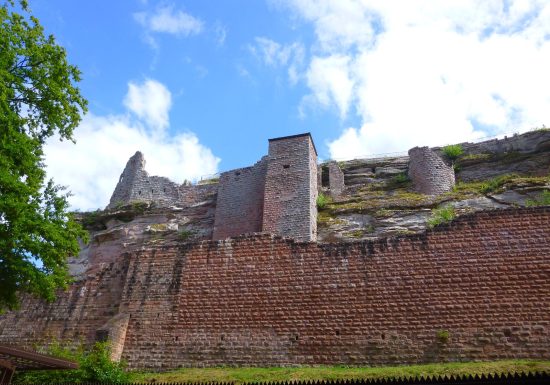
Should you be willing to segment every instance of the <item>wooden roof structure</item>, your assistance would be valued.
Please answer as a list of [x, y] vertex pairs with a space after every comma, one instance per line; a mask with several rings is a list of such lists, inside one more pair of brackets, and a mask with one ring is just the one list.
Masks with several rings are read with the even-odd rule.
[[12, 346], [4, 345], [0, 345], [0, 385], [9, 384], [16, 370], [20, 371], [35, 370], [49, 370], [72, 369], [78, 369], [78, 364], [72, 361], [62, 359]]

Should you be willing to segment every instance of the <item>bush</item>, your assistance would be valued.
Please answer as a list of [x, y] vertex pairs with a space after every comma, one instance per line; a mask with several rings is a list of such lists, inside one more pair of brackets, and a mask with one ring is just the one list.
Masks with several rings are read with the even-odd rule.
[[459, 156], [463, 154], [463, 149], [461, 145], [460, 144], [456, 144], [454, 145], [449, 145], [442, 148], [442, 151], [444, 155], [448, 158], [453, 161], [457, 159]]
[[449, 339], [450, 338], [450, 334], [448, 330], [438, 330], [436, 333], [436, 337], [438, 341], [442, 343], [446, 343]]
[[525, 205], [528, 207], [545, 206], [550, 205], [550, 190], [544, 190], [540, 196], [539, 198], [532, 200], [530, 199], [525, 201]]
[[432, 211], [432, 215], [428, 221], [428, 228], [432, 228], [441, 224], [449, 222], [456, 218], [456, 213], [454, 207], [449, 205], [436, 209]]
[[325, 208], [328, 204], [332, 202], [332, 198], [329, 196], [323, 193], [319, 193], [319, 194], [316, 201], [317, 207], [320, 210]]
[[129, 376], [125, 369], [126, 365], [124, 363], [114, 362], [110, 360], [110, 349], [107, 342], [96, 342], [88, 352], [81, 345], [74, 348], [64, 346], [56, 342], [50, 345], [46, 349], [42, 349], [44, 353], [61, 358], [79, 362], [79, 369], [71, 370], [30, 371], [22, 373], [16, 373], [13, 382], [30, 384], [35, 383], [45, 384], [60, 383], [124, 383], [129, 382]]

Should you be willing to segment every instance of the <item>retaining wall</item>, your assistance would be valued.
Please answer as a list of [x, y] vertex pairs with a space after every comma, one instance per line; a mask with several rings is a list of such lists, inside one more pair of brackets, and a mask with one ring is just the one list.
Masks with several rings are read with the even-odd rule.
[[53, 304], [44, 306], [25, 300], [22, 311], [0, 315], [0, 342], [28, 344], [47, 335], [59, 338], [93, 338], [94, 332], [118, 313], [129, 315], [122, 356], [132, 368], [165, 369], [184, 366], [333, 364], [398, 364], [443, 361], [489, 360], [515, 358], [550, 359], [550, 207], [483, 212], [461, 218], [450, 225], [416, 236], [346, 244], [299, 243], [265, 234], [216, 242], [205, 242], [139, 250], [121, 256], [120, 260], [82, 282], [76, 283]]

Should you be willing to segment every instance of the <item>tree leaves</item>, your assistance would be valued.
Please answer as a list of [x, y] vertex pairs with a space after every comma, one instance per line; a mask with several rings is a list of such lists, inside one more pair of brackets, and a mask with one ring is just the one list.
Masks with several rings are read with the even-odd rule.
[[[65, 50], [56, 44], [53, 36], [46, 37], [37, 19], [32, 16], [23, 16], [14, 11], [15, 5], [13, 1], [9, 1], [0, 7], [0, 310], [17, 308], [18, 304], [17, 293], [30, 293], [52, 301], [56, 288], [65, 287], [69, 281], [66, 261], [68, 256], [79, 252], [78, 237], [86, 238], [86, 234], [68, 212], [67, 195], [63, 193], [63, 188], [50, 181], [46, 182], [43, 159], [43, 146], [47, 138], [57, 133], [63, 139], [73, 140], [72, 135], [86, 109], [87, 103], [75, 85], [80, 79], [80, 71], [67, 63]], [[27, 11], [26, 2], [19, 2], [23, 11]]]

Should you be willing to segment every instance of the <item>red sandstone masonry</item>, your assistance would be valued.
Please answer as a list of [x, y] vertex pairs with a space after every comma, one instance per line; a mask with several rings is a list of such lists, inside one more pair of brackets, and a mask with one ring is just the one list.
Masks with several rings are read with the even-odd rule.
[[268, 158], [265, 157], [253, 166], [229, 171], [221, 174], [217, 196], [216, 212], [212, 240], [218, 240], [247, 233], [260, 232], [262, 228], [264, 191]]
[[[174, 293], [163, 297], [158, 286], [134, 286], [134, 295], [152, 299], [150, 311], [146, 300], [138, 312], [132, 314], [124, 355], [133, 367], [165, 367], [222, 365], [274, 365], [335, 363], [360, 364], [414, 363], [431, 361], [514, 358], [550, 358], [550, 209], [483, 213], [459, 220], [448, 229], [394, 241], [366, 242], [338, 246], [300, 243], [264, 235], [217, 243], [205, 243], [180, 250], [168, 249], [151, 256], [140, 254], [141, 266], [149, 266], [147, 258], [156, 261], [155, 271], [162, 281], [169, 281]], [[436, 337], [439, 330], [447, 330], [451, 336], [445, 343]], [[168, 309], [158, 317], [158, 307]]]
[[[449, 226], [417, 236], [348, 244], [299, 243], [266, 234], [217, 242], [207, 242], [139, 251], [127, 256], [124, 272], [118, 276], [124, 280], [119, 312], [130, 315], [123, 353], [130, 366], [164, 369], [182, 366], [235, 365], [281, 365], [334, 363], [363, 364], [414, 363], [433, 361], [520, 358], [550, 359], [550, 207], [484, 212], [461, 218]], [[104, 324], [94, 318], [110, 305], [102, 297], [111, 291], [112, 280], [106, 280], [105, 285], [76, 305], [71, 314], [78, 313], [80, 317], [69, 316], [65, 325], [57, 320], [46, 329], [44, 319], [52, 315], [46, 309], [0, 316], [0, 341], [32, 340], [23, 331], [33, 322], [37, 324], [35, 338], [46, 330], [55, 330], [58, 335], [71, 337], [76, 329], [90, 332]], [[57, 301], [65, 310], [56, 310], [56, 318], [66, 311], [67, 298]], [[437, 331], [449, 331], [448, 342], [437, 338]]]

